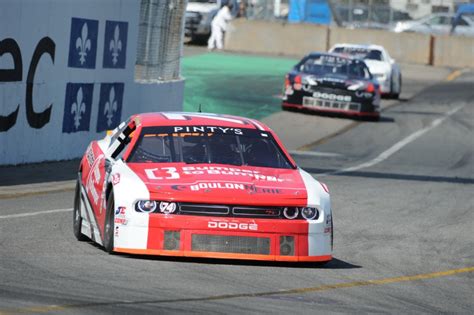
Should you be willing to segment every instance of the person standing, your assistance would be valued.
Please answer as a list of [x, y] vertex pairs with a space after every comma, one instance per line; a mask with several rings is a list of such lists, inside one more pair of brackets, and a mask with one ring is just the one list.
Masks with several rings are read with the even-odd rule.
[[232, 6], [232, 2], [228, 0], [228, 3], [224, 4], [218, 12], [214, 18], [211, 23], [211, 35], [208, 41], [208, 49], [211, 50], [215, 49], [222, 50], [223, 48], [224, 33], [226, 32], [228, 25], [229, 21], [233, 18], [231, 12]]

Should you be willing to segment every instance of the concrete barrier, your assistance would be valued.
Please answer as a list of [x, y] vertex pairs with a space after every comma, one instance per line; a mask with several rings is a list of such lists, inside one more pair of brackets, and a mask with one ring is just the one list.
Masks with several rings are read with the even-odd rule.
[[156, 84], [140, 84], [134, 80], [140, 8], [140, 0], [104, 0], [100, 1], [50, 0], [38, 1], [16, 0], [2, 0], [0, 12], [0, 165], [76, 158], [82, 155], [89, 142], [105, 135], [105, 130], [111, 129], [131, 114], [139, 112], [182, 109], [184, 82], [178, 81]]
[[226, 33], [225, 50], [255, 53], [295, 56], [301, 56], [313, 51], [324, 51], [338, 43], [375, 44], [384, 46], [393, 58], [400, 62], [457, 67], [474, 67], [474, 38], [459, 36], [438, 36], [433, 38], [429, 35], [416, 33], [395, 33], [381, 30], [361, 29], [349, 29], [333, 27], [329, 28], [311, 24], [291, 24], [279, 22], [257, 21], [240, 19], [232, 21], [230, 30]]
[[381, 45], [386, 48], [392, 58], [396, 59], [397, 61], [411, 63], [428, 64], [430, 55], [430, 36], [428, 35], [413, 33], [397, 33], [380, 30], [361, 29], [330, 28], [330, 45], [332, 46], [338, 43], [371, 44]]
[[278, 22], [254, 21], [250, 20], [238, 19], [233, 21], [225, 37], [225, 49], [233, 51], [281, 55], [296, 56], [302, 56], [311, 51], [322, 51], [326, 50], [328, 42], [327, 31], [326, 27], [309, 24], [293, 24]]
[[449, 36], [436, 36], [434, 44], [434, 65], [437, 66], [464, 67], [470, 67], [474, 68], [474, 37], [454, 36]]

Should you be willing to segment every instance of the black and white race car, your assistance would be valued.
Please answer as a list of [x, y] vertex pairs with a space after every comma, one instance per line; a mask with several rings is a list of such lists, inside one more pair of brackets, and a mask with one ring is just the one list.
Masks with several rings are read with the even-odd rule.
[[285, 77], [285, 85], [282, 105], [283, 109], [306, 109], [314, 111], [368, 118], [377, 120], [380, 115], [380, 85], [373, 77], [364, 61], [360, 59], [329, 53], [311, 53], [303, 58]]

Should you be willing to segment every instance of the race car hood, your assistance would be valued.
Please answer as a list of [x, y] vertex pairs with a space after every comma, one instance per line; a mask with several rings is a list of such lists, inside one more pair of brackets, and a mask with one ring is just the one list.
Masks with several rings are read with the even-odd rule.
[[391, 66], [386, 62], [375, 60], [370, 60], [366, 59], [364, 61], [372, 74], [389, 74]]
[[150, 192], [150, 196], [155, 200], [219, 204], [229, 204], [277, 206], [303, 206], [307, 204], [307, 192], [303, 180], [298, 169], [280, 169], [244, 166], [231, 166], [215, 164], [186, 164], [182, 163], [138, 164], [133, 163], [128, 165], [140, 178], [145, 184]]

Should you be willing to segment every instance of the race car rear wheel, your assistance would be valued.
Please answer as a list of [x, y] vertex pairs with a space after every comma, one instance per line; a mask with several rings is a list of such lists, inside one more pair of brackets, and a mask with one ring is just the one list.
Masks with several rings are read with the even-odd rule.
[[104, 230], [103, 245], [105, 250], [109, 253], [113, 253], [114, 243], [114, 198], [113, 191], [111, 191], [107, 200], [106, 218], [105, 219], [104, 226]]
[[79, 172], [78, 178], [76, 184], [74, 203], [73, 212], [73, 231], [74, 235], [78, 241], [86, 241], [87, 237], [83, 234], [81, 232], [82, 225], [81, 208], [82, 205], [81, 200], [81, 185], [80, 181], [81, 175]]
[[399, 75], [398, 78], [398, 89], [395, 93], [394, 90], [394, 80], [393, 77], [391, 81], [390, 94], [390, 98], [394, 99], [398, 99], [401, 92], [401, 83], [402, 85], [401, 79], [401, 75]]

